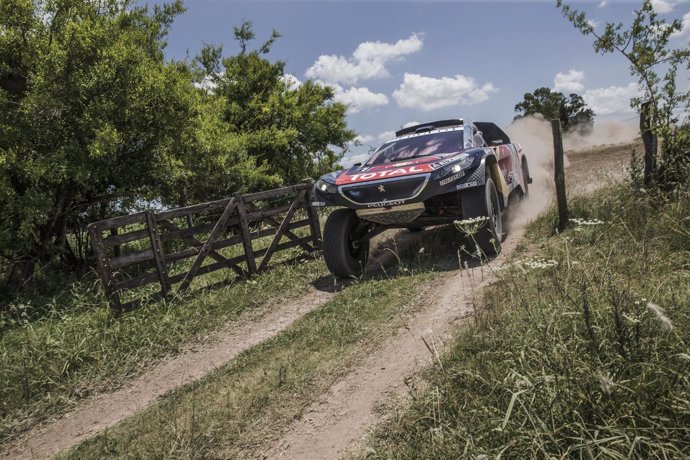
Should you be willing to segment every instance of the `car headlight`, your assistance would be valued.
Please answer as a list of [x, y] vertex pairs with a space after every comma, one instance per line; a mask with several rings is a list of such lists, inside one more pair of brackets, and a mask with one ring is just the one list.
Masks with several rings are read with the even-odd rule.
[[315, 187], [320, 191], [333, 194], [337, 192], [337, 187], [333, 184], [331, 184], [320, 179], [316, 182]]
[[450, 166], [446, 169], [447, 173], [457, 173], [471, 166], [474, 161], [473, 157], [469, 155], [464, 155], [459, 158], [459, 160]]

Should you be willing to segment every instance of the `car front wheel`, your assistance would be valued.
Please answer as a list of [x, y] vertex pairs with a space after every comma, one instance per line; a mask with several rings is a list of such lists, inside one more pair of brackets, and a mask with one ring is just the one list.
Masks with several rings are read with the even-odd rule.
[[480, 218], [485, 218], [485, 222], [478, 230], [475, 234], [471, 236], [483, 254], [487, 256], [498, 254], [501, 249], [501, 244], [503, 235], [502, 218], [498, 195], [493, 180], [488, 176], [483, 187], [478, 187], [462, 192], [461, 196], [463, 213], [463, 219]]
[[369, 247], [369, 240], [362, 241], [361, 237], [366, 233], [366, 228], [353, 209], [337, 209], [330, 214], [326, 222], [324, 229], [323, 242], [324, 258], [329, 271], [334, 275], [341, 278], [359, 277], [363, 272], [368, 257]]

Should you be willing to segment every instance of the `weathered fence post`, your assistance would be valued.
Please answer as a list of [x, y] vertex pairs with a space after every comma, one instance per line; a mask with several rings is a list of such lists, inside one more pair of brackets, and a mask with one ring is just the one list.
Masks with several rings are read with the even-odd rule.
[[158, 230], [158, 224], [154, 212], [149, 210], [150, 211], [146, 211], [146, 221], [148, 229], [154, 261], [161, 287], [161, 294], [165, 297], [168, 295], [170, 288], [167, 275], [163, 248]]
[[91, 238], [93, 248], [97, 263], [97, 270], [103, 287], [111, 309], [118, 314], [122, 313], [122, 309], [119, 294], [114, 288], [114, 279], [112, 270], [110, 266], [109, 259], [105, 251], [103, 241], [102, 232], [98, 226], [94, 224], [90, 224], [87, 228]]
[[554, 145], [554, 179], [556, 188], [556, 192], [558, 211], [558, 223], [557, 227], [559, 232], [562, 232], [566, 227], [568, 223], [568, 211], [566, 193], [564, 166], [564, 152], [563, 147], [561, 123], [559, 119], [551, 120]]
[[[322, 238], [318, 210], [311, 206], [310, 197], [311, 189], [307, 191], [306, 210], [308, 217], [310, 221], [310, 227], [313, 239], [313, 244], [316, 249], [322, 249]], [[305, 182], [313, 187], [315, 181], [311, 178], [307, 178]]]
[[644, 148], [644, 183], [647, 187], [653, 181], [656, 170], [657, 144], [657, 136], [652, 133], [651, 126], [653, 122], [650, 112], [651, 101], [646, 101], [641, 104], [640, 119], [640, 130]]
[[239, 222], [243, 247], [245, 252], [248, 273], [250, 276], [257, 273], [257, 269], [249, 227], [249, 224], [247, 220], [245, 203], [243, 197], [240, 193], [235, 194], [235, 198], [237, 205], [237, 211], [239, 218]]

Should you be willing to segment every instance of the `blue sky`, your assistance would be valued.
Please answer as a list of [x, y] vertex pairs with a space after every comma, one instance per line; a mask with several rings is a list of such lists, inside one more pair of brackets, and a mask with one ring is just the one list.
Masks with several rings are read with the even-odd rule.
[[[353, 148], [349, 157], [363, 155], [368, 149], [367, 145], [377, 146], [395, 130], [408, 123], [459, 117], [507, 125], [514, 116], [514, 106], [524, 94], [542, 86], [581, 94], [602, 120], [634, 118], [627, 101], [636, 93], [635, 79], [630, 76], [626, 61], [619, 55], [598, 55], [593, 50], [590, 37], [583, 36], [571, 26], [555, 7], [555, 1], [296, 1], [186, 0], [187, 12], [174, 22], [168, 41], [167, 56], [178, 59], [196, 55], [204, 43], [222, 44], [227, 55], [238, 51], [232, 28], [245, 20], [253, 21], [257, 47], [276, 29], [282, 34], [267, 57], [286, 62], [286, 72], [299, 81], [311, 78], [335, 86], [337, 99], [350, 104], [348, 122], [360, 135], [363, 146]], [[629, 22], [641, 1], [600, 1], [570, 1], [598, 24], [608, 21]], [[690, 40], [690, 4], [685, 0], [655, 0], [657, 10], [667, 19], [684, 18], [685, 29], [674, 40], [679, 45]]]

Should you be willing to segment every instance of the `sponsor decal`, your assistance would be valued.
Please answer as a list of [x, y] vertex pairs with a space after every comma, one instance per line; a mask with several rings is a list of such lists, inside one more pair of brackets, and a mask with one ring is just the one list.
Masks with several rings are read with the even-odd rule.
[[434, 170], [438, 169], [444, 166], [457, 160], [458, 160], [458, 158], [453, 156], [454, 157], [447, 158], [443, 160], [434, 163], [430, 165]]
[[396, 206], [404, 204], [406, 200], [392, 200], [390, 201], [386, 201], [374, 203], [371, 203], [367, 204], [368, 209], [369, 208], [376, 208], [389, 207]]
[[464, 177], [465, 173], [461, 171], [462, 172], [460, 172], [449, 177], [439, 181], [439, 186], [444, 186], [450, 183], [463, 177]]
[[311, 206], [314, 207], [325, 207], [326, 205], [326, 203], [324, 202], [311, 202]]
[[377, 188], [380, 193], [385, 193], [386, 191], [385, 187], [383, 185], [379, 185], [378, 188]]
[[340, 185], [385, 178], [402, 176], [412, 174], [429, 172], [434, 170], [427, 164], [420, 165], [414, 165], [403, 167], [391, 168], [375, 172], [373, 171], [349, 175], [345, 174], [341, 175], [336, 181], [336, 185]]
[[456, 186], [456, 190], [458, 190], [474, 186], [478, 185], [479, 184], [475, 181], [470, 181], [472, 182], [462, 183], [464, 184], [459, 184]]

